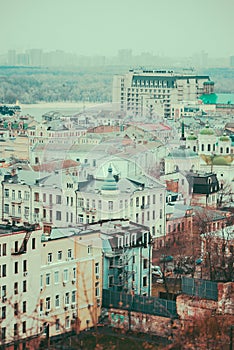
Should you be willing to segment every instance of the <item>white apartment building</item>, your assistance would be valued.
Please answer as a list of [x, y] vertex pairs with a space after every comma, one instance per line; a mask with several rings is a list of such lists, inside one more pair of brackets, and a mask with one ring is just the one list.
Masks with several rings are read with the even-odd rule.
[[62, 171], [50, 174], [42, 173], [42, 174], [32, 171], [26, 171], [20, 170], [18, 173], [4, 174], [0, 192], [3, 199], [0, 204], [2, 220], [9, 221], [13, 223], [40, 223], [49, 228], [53, 226], [65, 227], [76, 222], [76, 200], [75, 191], [77, 187], [77, 178], [70, 174]]
[[180, 74], [170, 70], [130, 70], [127, 74], [114, 76], [113, 81], [112, 101], [114, 110], [116, 111], [125, 112], [129, 115], [146, 117], [159, 116], [163, 116], [168, 119], [171, 115], [171, 105], [180, 103], [183, 101], [196, 101], [200, 95], [202, 95], [204, 91], [203, 83], [210, 80], [209, 76], [197, 75], [193, 73], [184, 73]]
[[164, 235], [165, 231], [165, 193], [166, 189], [164, 185], [154, 178], [144, 175], [138, 175], [130, 177], [119, 177], [118, 179], [113, 177], [111, 164], [108, 169], [108, 175], [103, 179], [91, 177], [86, 182], [80, 182], [76, 192], [77, 200], [77, 217], [78, 223], [94, 223], [102, 220], [119, 219], [124, 218], [149, 227], [152, 237], [158, 237]]
[[1, 329], [0, 345], [11, 344], [20, 340], [24, 343], [27, 338], [33, 338], [39, 335], [40, 331], [40, 322], [37, 309], [40, 298], [40, 282], [39, 278], [40, 274], [41, 246], [41, 236], [42, 232], [39, 226], [33, 225], [25, 227], [21, 226], [17, 227], [1, 224], [0, 229], [0, 300]]

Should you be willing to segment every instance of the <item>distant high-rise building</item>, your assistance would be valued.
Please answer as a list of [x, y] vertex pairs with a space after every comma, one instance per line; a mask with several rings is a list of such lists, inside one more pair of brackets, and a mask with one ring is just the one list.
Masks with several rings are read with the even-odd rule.
[[234, 67], [234, 56], [230, 56], [230, 66], [233, 67]]
[[185, 101], [194, 101], [198, 100], [199, 96], [203, 94], [204, 90], [204, 82], [210, 81], [209, 76], [198, 75], [188, 72], [180, 74], [173, 71], [161, 70], [130, 70], [127, 74], [114, 76], [113, 81], [113, 85], [112, 102], [116, 111], [126, 112], [132, 115], [149, 117], [153, 115], [163, 116], [166, 118], [170, 117], [171, 105], [184, 102]]
[[17, 58], [16, 53], [16, 51], [14, 50], [8, 50], [7, 61], [8, 65], [12, 66], [16, 65], [17, 61], [16, 56]]
[[41, 66], [43, 61], [42, 62], [43, 58], [43, 51], [40, 49], [32, 49], [27, 52], [29, 56], [29, 64], [33, 66]]

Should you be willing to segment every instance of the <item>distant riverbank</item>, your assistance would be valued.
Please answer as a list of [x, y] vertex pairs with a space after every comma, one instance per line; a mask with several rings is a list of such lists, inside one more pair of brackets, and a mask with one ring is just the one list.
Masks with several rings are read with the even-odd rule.
[[21, 115], [29, 115], [34, 116], [37, 120], [41, 120], [42, 115], [51, 111], [64, 113], [65, 114], [72, 114], [77, 113], [90, 108], [96, 107], [102, 109], [106, 104], [102, 104], [86, 102], [53, 102], [49, 103], [27, 104], [21, 104]]

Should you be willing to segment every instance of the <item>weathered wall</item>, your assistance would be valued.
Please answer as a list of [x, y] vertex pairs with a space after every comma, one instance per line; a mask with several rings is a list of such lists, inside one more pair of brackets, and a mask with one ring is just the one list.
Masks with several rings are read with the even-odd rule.
[[[125, 310], [114, 309], [110, 309], [108, 313], [109, 322], [113, 327], [120, 328], [124, 329], [125, 331], [129, 330], [139, 332], [149, 333], [164, 337], [171, 335], [171, 331], [173, 324], [170, 318], [163, 317], [135, 312], [131, 312], [129, 315], [129, 312]], [[179, 322], [176, 319], [174, 322], [175, 323]]]

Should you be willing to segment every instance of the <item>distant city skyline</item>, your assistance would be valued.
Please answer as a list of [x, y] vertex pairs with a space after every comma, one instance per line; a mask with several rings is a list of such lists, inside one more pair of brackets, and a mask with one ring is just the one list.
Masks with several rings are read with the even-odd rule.
[[138, 55], [143, 52], [148, 52], [152, 55], [174, 57], [189, 57], [204, 51], [209, 57], [226, 57], [234, 55], [234, 51], [231, 42], [234, 32], [234, 27], [232, 16], [234, 9], [234, 4], [232, 0], [199, 0], [195, 2], [191, 0], [164, 1], [154, 0], [146, 0], [141, 6], [132, 0], [114, 2], [109, 0], [100, 0], [96, 2], [90, 0], [84, 1], [71, 0], [67, 1], [61, 0], [42, 0], [38, 2], [30, 0], [12, 0], [6, 1], [0, 0], [2, 15], [0, 25], [2, 36], [0, 52], [1, 55], [12, 49], [19, 51], [34, 49], [41, 49], [45, 51], [61, 50], [79, 55], [97, 55], [110, 56], [117, 55], [120, 49], [131, 49], [134, 55]]

